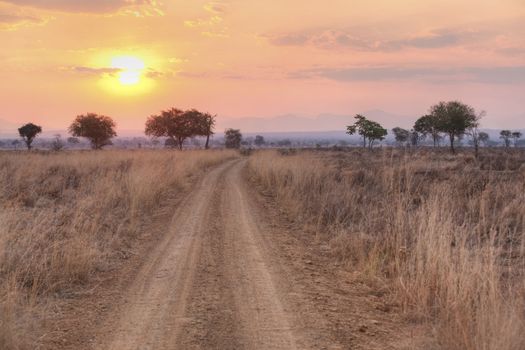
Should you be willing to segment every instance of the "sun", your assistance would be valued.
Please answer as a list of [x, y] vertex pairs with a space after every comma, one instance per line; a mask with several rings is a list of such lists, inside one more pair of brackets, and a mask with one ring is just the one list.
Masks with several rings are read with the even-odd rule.
[[118, 79], [121, 85], [135, 85], [140, 83], [145, 66], [144, 62], [137, 57], [129, 56], [118, 56], [112, 58], [111, 63], [111, 68], [118, 70]]
[[113, 96], [129, 97], [149, 94], [156, 86], [156, 82], [150, 73], [162, 70], [159, 57], [147, 52], [130, 54], [119, 52], [102, 52], [92, 58], [92, 66], [101, 68], [103, 73], [99, 76], [98, 83], [99, 87]]

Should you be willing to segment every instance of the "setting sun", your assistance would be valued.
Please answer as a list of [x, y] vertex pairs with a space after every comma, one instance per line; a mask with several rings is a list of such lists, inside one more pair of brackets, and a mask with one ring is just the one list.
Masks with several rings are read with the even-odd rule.
[[148, 73], [155, 70], [154, 66], [157, 66], [152, 55], [138, 56], [106, 52], [94, 56], [92, 64], [104, 73], [100, 74], [99, 86], [113, 95], [130, 96], [142, 95], [151, 91], [155, 83]]
[[122, 56], [118, 57], [113, 57], [111, 64], [111, 68], [117, 69], [119, 70], [118, 77], [119, 82], [123, 85], [134, 85], [140, 83], [142, 73], [145, 67], [144, 62], [137, 58], [132, 56]]

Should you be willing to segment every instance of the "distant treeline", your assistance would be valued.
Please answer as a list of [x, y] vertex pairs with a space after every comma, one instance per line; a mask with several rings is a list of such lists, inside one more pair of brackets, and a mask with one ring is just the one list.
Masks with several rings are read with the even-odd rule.
[[[40, 146], [57, 151], [66, 148], [83, 148], [88, 144], [92, 149], [100, 149], [111, 144], [120, 148], [136, 148], [147, 147], [152, 148], [165, 147], [183, 149], [183, 147], [208, 149], [210, 146], [231, 148], [250, 147], [273, 147], [277, 148], [296, 147], [328, 147], [332, 146], [343, 147], [355, 145], [351, 140], [336, 139], [275, 139], [267, 140], [261, 135], [244, 138], [240, 131], [235, 129], [227, 129], [224, 134], [224, 140], [214, 141], [210, 138], [215, 134], [216, 116], [193, 109], [185, 110], [170, 108], [148, 118], [145, 123], [145, 135], [150, 138], [134, 138], [116, 139], [116, 124], [111, 117], [92, 113], [77, 116], [67, 130], [72, 135], [65, 140], [58, 134], [52, 140], [41, 141]], [[429, 113], [417, 119], [410, 130], [399, 127], [392, 128], [395, 145], [401, 147], [417, 147], [430, 144], [434, 147], [439, 147], [446, 141], [452, 152], [465, 143], [474, 148], [477, 155], [481, 146], [488, 147], [501, 145], [507, 148], [524, 146], [525, 142], [522, 138], [522, 132], [515, 130], [500, 130], [499, 141], [491, 140], [488, 133], [480, 129], [482, 119], [485, 115], [484, 111], [477, 113], [473, 107], [458, 101], [439, 102], [429, 109]], [[356, 115], [354, 124], [347, 126], [346, 133], [350, 135], [358, 135], [361, 139], [361, 146], [371, 148], [380, 143], [384, 143], [389, 132], [382, 125], [362, 115]], [[17, 149], [24, 146], [30, 151], [37, 136], [43, 132], [42, 127], [29, 122], [18, 129], [20, 139], [0, 140], [0, 148]], [[87, 144], [81, 140], [86, 139]]]
[[[416, 120], [413, 128], [409, 130], [398, 127], [392, 129], [396, 141], [399, 146], [405, 146], [418, 147], [423, 140], [430, 137], [434, 147], [440, 147], [442, 141], [447, 139], [453, 154], [466, 135], [475, 151], [477, 157], [480, 145], [487, 146], [491, 144], [490, 135], [480, 130], [481, 120], [485, 115], [485, 111], [477, 113], [473, 107], [458, 101], [441, 102], [431, 107], [428, 114], [423, 116]], [[351, 135], [358, 134], [362, 137], [364, 147], [372, 148], [376, 142], [384, 140], [389, 132], [378, 123], [360, 115], [356, 115], [354, 124], [347, 127], [347, 133]], [[505, 148], [518, 147], [523, 134], [519, 131], [501, 130], [500, 137]]]

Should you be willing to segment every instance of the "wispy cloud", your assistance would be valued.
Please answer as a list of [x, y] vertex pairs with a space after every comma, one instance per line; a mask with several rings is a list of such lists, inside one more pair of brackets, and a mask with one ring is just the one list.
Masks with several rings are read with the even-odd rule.
[[217, 15], [215, 15], [209, 18], [203, 19], [187, 20], [184, 22], [185, 26], [193, 28], [198, 27], [209, 27], [214, 26], [223, 22], [223, 18]]
[[223, 1], [214, 1], [207, 3], [203, 6], [203, 10], [208, 13], [206, 17], [183, 21], [185, 26], [191, 28], [199, 28], [202, 35], [208, 37], [225, 38], [229, 37], [229, 31], [228, 27], [224, 25], [224, 15], [226, 12], [227, 2]]
[[483, 32], [466, 30], [440, 29], [433, 30], [423, 34], [415, 35], [399, 39], [394, 39], [376, 38], [372, 36], [365, 36], [354, 34], [354, 30], [328, 29], [310, 30], [280, 34], [270, 34], [265, 36], [271, 44], [278, 46], [310, 46], [325, 49], [349, 49], [365, 51], [391, 51], [409, 48], [429, 49], [449, 47], [465, 43], [477, 42], [489, 34]]
[[215, 14], [222, 14], [226, 12], [226, 7], [227, 5], [223, 2], [216, 1], [212, 1], [204, 5], [204, 10], [206, 10], [208, 12]]
[[444, 68], [427, 67], [421, 68], [385, 67], [361, 67], [339, 68], [321, 68], [296, 71], [289, 74], [288, 78], [299, 79], [304, 79], [323, 78], [336, 81], [345, 82], [356, 82], [369, 81], [373, 82], [384, 81], [390, 81], [417, 80], [435, 83], [460, 82], [489, 83], [488, 84], [525, 84], [525, 66], [510, 66], [508, 67], [478, 67]]
[[66, 67], [62, 69], [64, 70], [91, 75], [101, 75], [106, 74], [113, 75], [121, 71], [122, 70], [118, 68], [114, 68], [104, 67], [98, 68], [83, 66], [75, 66], [71, 67]]
[[[78, 66], [69, 66], [67, 67], [63, 67], [59, 70], [63, 71], [82, 74], [92, 76], [115, 76], [124, 70], [119, 68], [105, 67], [100, 67]], [[152, 68], [148, 68], [142, 73], [145, 77], [153, 79], [170, 78], [174, 77], [178, 71], [172, 70], [166, 70], [162, 71]]]
[[0, 1], [0, 30], [14, 30], [18, 29], [22, 27], [39, 25], [43, 25], [47, 23], [51, 18], [50, 16], [46, 16], [40, 15], [32, 11], [18, 8], [18, 7], [7, 4], [2, 4]]
[[111, 13], [121, 10], [127, 10], [132, 11], [129, 13], [145, 15], [161, 14], [160, 6], [162, 5], [160, 1], [154, 0], [91, 0], [87, 1], [67, 0], [1, 0], [15, 5], [24, 6], [63, 12], [94, 13], [100, 14]]

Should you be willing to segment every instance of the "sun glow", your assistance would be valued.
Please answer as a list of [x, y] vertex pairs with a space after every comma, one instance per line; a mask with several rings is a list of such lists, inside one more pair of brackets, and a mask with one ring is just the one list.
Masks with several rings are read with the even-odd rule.
[[155, 63], [156, 61], [155, 57], [146, 54], [147, 60], [143, 59], [143, 57], [127, 55], [116, 55], [107, 53], [98, 57], [94, 64], [97, 66], [105, 66], [110, 69], [103, 74], [99, 82], [100, 86], [105, 90], [115, 95], [128, 96], [132, 96], [145, 94], [151, 91], [155, 84], [154, 79], [147, 73], [159, 69]]
[[118, 74], [118, 78], [119, 82], [123, 85], [132, 85], [139, 84], [141, 80], [142, 75], [145, 68], [144, 62], [137, 58], [132, 56], [121, 56], [119, 57], [113, 57], [111, 64], [111, 68], [119, 70]]

